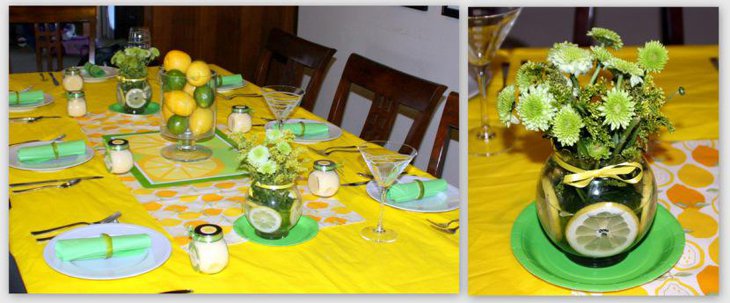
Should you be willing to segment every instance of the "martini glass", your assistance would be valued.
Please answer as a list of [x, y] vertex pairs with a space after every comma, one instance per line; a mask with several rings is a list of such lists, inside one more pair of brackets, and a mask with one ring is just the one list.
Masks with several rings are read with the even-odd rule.
[[375, 242], [394, 242], [397, 237], [397, 233], [391, 229], [385, 229], [383, 226], [384, 205], [387, 198], [387, 193], [398, 177], [405, 169], [417, 153], [416, 149], [408, 145], [389, 141], [372, 141], [367, 144], [358, 147], [366, 164], [369, 168], [377, 184], [380, 191], [380, 204], [378, 221], [377, 226], [372, 226], [364, 228], [361, 232], [361, 236], [367, 240]]
[[303, 89], [297, 87], [282, 85], [273, 85], [269, 86], [262, 87], [262, 94], [270, 110], [276, 119], [278, 127], [281, 131], [283, 128], [283, 124], [285, 120], [300, 103], [305, 93]]
[[490, 66], [497, 51], [509, 32], [520, 12], [521, 8], [502, 7], [496, 8], [470, 8], [468, 22], [468, 41], [469, 45], [468, 58], [471, 70], [477, 77], [480, 100], [480, 116], [481, 122], [479, 126], [469, 130], [469, 135], [478, 139], [469, 143], [470, 154], [481, 156], [492, 156], [508, 150], [512, 145], [507, 139], [505, 127], [490, 123], [489, 114], [489, 105], [487, 101], [487, 88], [491, 79]]

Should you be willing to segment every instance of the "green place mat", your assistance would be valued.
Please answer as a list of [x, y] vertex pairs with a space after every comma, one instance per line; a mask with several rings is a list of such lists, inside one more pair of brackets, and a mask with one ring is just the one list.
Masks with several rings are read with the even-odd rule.
[[146, 188], [157, 188], [231, 179], [244, 177], [245, 173], [238, 170], [239, 164], [236, 158], [239, 154], [232, 149], [233, 143], [222, 133], [217, 128], [214, 137], [206, 141], [196, 143], [210, 148], [213, 152], [212, 157], [206, 160], [194, 162], [177, 162], [166, 159], [160, 155], [160, 151], [164, 146], [176, 143], [167, 140], [161, 136], [159, 132], [151, 132], [103, 135], [104, 143], [113, 138], [123, 138], [129, 141], [135, 164], [130, 173]]
[[108, 108], [110, 111], [122, 114], [139, 116], [137, 115], [151, 115], [156, 113], [160, 111], [160, 107], [159, 103], [152, 102], [151, 101], [145, 109], [143, 113], [139, 114], [130, 114], [125, 112], [122, 106], [117, 103], [115, 103], [111, 104]]
[[513, 225], [511, 235], [511, 242], [513, 254], [518, 260], [530, 273], [547, 282], [570, 289], [593, 292], [606, 292], [622, 290], [642, 285], [659, 277], [673, 267], [678, 261], [683, 253], [685, 242], [685, 235], [682, 227], [673, 215], [662, 206], [658, 205], [655, 219], [653, 225], [643, 241], [636, 246], [623, 260], [611, 266], [600, 268], [592, 268], [577, 264], [572, 261], [552, 243], [542, 229], [538, 219], [535, 203], [531, 203], [528, 207], [523, 210]]
[[252, 242], [268, 246], [291, 246], [303, 243], [313, 238], [317, 235], [319, 228], [317, 222], [308, 216], [301, 216], [296, 226], [290, 230], [288, 235], [281, 239], [276, 240], [264, 239], [255, 234], [255, 230], [247, 220], [246, 216], [244, 215], [234, 222], [233, 228], [236, 233], [241, 236], [248, 239]]

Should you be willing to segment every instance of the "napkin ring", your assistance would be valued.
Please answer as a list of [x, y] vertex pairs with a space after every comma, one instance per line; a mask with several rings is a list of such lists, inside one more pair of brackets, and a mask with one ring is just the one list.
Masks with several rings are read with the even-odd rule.
[[105, 259], [108, 259], [112, 257], [113, 253], [113, 242], [111, 236], [105, 233], [102, 233], [101, 236], [105, 241], [106, 245], [106, 252]]
[[57, 143], [54, 141], [49, 145], [51, 145], [54, 155], [55, 159], [59, 159], [60, 155], [59, 154]]
[[422, 181], [420, 180], [415, 180], [415, 183], [418, 185], [419, 189], [419, 194], [416, 200], [419, 200], [423, 198], [425, 194], [425, 189]]
[[304, 136], [305, 134], [305, 128], [306, 126], [304, 122], [302, 121], [297, 122], [301, 125], [301, 134], [297, 136]]
[[20, 95], [18, 91], [12, 90], [10, 92], [15, 94], [16, 98], [14, 104], [20, 104]]

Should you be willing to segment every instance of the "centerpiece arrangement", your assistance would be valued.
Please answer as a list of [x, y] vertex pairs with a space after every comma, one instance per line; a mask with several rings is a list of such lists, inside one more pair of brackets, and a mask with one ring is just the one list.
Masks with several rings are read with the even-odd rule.
[[500, 121], [506, 125], [521, 123], [528, 130], [541, 132], [553, 145], [554, 153], [545, 163], [537, 187], [537, 211], [540, 224], [550, 240], [564, 252], [579, 260], [587, 260], [594, 265], [619, 260], [646, 235], [655, 217], [657, 196], [653, 174], [644, 157], [648, 147], [649, 137], [664, 128], [673, 131], [672, 123], [659, 111], [666, 101], [663, 90], [654, 83], [654, 75], [662, 71], [668, 60], [668, 52], [661, 43], [652, 40], [639, 49], [637, 62], [616, 58], [609, 50], [622, 48], [623, 42], [616, 32], [602, 28], [594, 28], [587, 33], [595, 40], [596, 45], [587, 50], [569, 42], [557, 43], [549, 50], [546, 62], [527, 62], [521, 66], [516, 76], [516, 84], [505, 87], [498, 95], [497, 106]]
[[235, 143], [239, 152], [240, 168], [248, 172], [252, 181], [249, 189], [249, 193], [244, 206], [247, 220], [255, 230], [257, 236], [267, 239], [280, 239], [286, 237], [291, 229], [297, 224], [302, 214], [302, 199], [296, 185], [296, 178], [306, 170], [300, 157], [303, 153], [303, 149], [292, 145], [295, 136], [290, 131], [273, 128], [266, 131], [264, 138], [259, 136], [247, 137], [242, 133], [233, 133], [231, 137]]
[[149, 82], [147, 78], [148, 72], [147, 65], [160, 55], [159, 50], [153, 47], [148, 49], [137, 47], [129, 47], [115, 53], [111, 59], [111, 63], [117, 66], [119, 69], [117, 88], [117, 102], [123, 109], [125, 113], [132, 114], [139, 114], [143, 113], [149, 104], [152, 98], [152, 90]]

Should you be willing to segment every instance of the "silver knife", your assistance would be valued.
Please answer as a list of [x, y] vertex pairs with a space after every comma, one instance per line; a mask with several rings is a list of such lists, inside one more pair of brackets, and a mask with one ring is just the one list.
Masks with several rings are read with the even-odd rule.
[[11, 121], [31, 122], [34, 122], [42, 119], [61, 118], [60, 116], [29, 116], [27, 117], [12, 117], [8, 119]]
[[31, 182], [15, 183], [9, 184], [10, 188], [14, 187], [23, 186], [34, 185], [52, 183], [60, 182], [64, 182], [76, 179], [84, 180], [95, 179], [100, 179], [104, 177], [102, 176], [86, 176], [84, 177], [80, 177], [61, 179], [51, 180], [35, 181]]
[[59, 82], [58, 81], [53, 74], [54, 73], [49, 72], [48, 73], [50, 76], [55, 86], [59, 86]]

